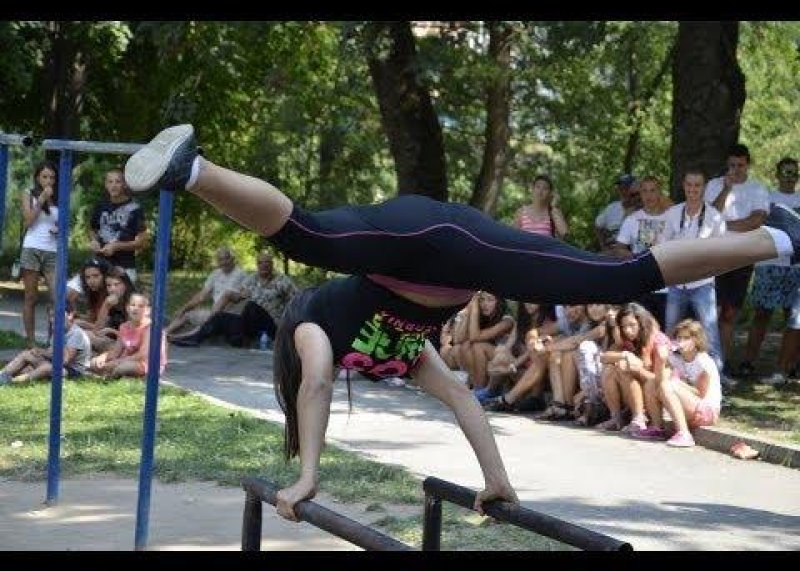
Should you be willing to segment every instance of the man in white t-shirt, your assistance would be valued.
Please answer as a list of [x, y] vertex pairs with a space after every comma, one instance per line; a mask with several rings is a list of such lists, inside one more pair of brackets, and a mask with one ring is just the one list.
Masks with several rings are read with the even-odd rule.
[[[230, 303], [229, 297], [224, 295], [228, 290], [239, 291], [247, 274], [236, 265], [236, 260], [230, 248], [222, 247], [217, 250], [216, 255], [217, 268], [211, 272], [200, 291], [193, 295], [176, 313], [173, 319], [165, 329], [166, 335], [170, 338], [187, 325], [192, 328], [184, 334], [189, 335], [196, 332], [214, 313], [225, 310]], [[197, 307], [210, 299], [213, 304], [211, 308], [201, 308]]]
[[[688, 316], [688, 309], [691, 308], [697, 321], [702, 325], [708, 341], [710, 356], [721, 371], [723, 364], [723, 356], [719, 333], [718, 312], [714, 277], [668, 287], [665, 317], [665, 329], [668, 335], [672, 335], [673, 329], [680, 321]], [[723, 235], [726, 230], [726, 224], [719, 211], [704, 201], [705, 176], [701, 170], [689, 168], [685, 171], [682, 183], [686, 201], [675, 205], [667, 211], [668, 227], [668, 240], [681, 239], [704, 239]]]
[[[659, 180], [654, 176], [646, 176], [641, 181], [640, 190], [643, 207], [628, 215], [623, 222], [611, 251], [614, 255], [625, 258], [629, 258], [647, 251], [657, 244], [665, 242], [668, 238], [667, 214], [663, 195], [661, 194]], [[662, 328], [664, 327], [667, 288], [650, 293], [636, 300], [647, 308], [657, 320]]]
[[630, 174], [623, 174], [616, 180], [616, 189], [621, 199], [610, 203], [599, 213], [595, 220], [595, 233], [601, 252], [609, 253], [622, 223], [626, 216], [641, 207], [641, 200], [639, 192], [639, 187], [634, 176]]
[[[726, 232], [744, 232], [760, 228], [769, 212], [769, 197], [767, 189], [760, 183], [749, 177], [750, 155], [748, 148], [742, 144], [734, 144], [730, 149], [727, 156], [727, 173], [723, 176], [712, 179], [707, 183], [705, 191], [705, 200], [721, 212], [726, 224]], [[716, 277], [716, 290], [719, 307], [719, 321], [722, 350], [726, 358], [724, 373], [730, 376], [732, 367], [730, 362], [734, 341], [734, 333], [737, 316], [745, 300], [753, 270], [752, 264]]]

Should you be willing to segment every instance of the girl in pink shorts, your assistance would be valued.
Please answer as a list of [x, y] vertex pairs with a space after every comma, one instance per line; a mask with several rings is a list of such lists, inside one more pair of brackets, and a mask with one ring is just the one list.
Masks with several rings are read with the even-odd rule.
[[690, 447], [694, 445], [694, 440], [689, 428], [714, 425], [719, 419], [722, 395], [718, 367], [707, 352], [707, 338], [700, 322], [688, 319], [677, 324], [673, 335], [679, 349], [670, 355], [669, 362], [672, 371], [670, 380], [664, 384], [658, 398], [670, 413], [677, 432], [667, 441], [668, 445], [678, 447]]

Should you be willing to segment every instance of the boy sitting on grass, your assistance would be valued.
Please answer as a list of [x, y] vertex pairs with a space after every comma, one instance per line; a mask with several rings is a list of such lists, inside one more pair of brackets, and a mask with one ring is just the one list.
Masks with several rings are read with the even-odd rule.
[[[88, 335], [80, 326], [75, 323], [76, 313], [72, 303], [65, 301], [65, 327], [63, 365], [63, 378], [74, 378], [82, 376], [88, 367], [91, 355], [91, 345]], [[52, 358], [53, 344], [47, 348], [35, 348], [26, 350], [14, 357], [0, 372], [0, 386], [15, 382], [23, 382], [41, 379], [51, 379], [53, 371]], [[51, 311], [49, 318], [52, 331], [54, 319]]]

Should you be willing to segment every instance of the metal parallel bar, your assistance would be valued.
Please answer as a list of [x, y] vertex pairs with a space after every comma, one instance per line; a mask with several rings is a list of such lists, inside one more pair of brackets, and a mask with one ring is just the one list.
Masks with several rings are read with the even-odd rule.
[[441, 547], [442, 515], [442, 503], [441, 499], [431, 494], [425, 493], [423, 532], [422, 551], [440, 551]]
[[67, 150], [75, 152], [95, 153], [118, 154], [133, 154], [145, 145], [141, 144], [121, 143], [108, 143], [92, 141], [78, 141], [55, 139], [44, 139], [41, 146], [46, 150]]
[[[300, 520], [305, 521], [315, 526], [367, 550], [386, 551], [400, 551], [413, 550], [410, 546], [339, 514], [311, 501], [306, 500], [296, 504], [294, 510]], [[278, 489], [266, 481], [256, 478], [246, 478], [241, 482], [245, 491], [258, 497], [274, 506], [277, 501], [276, 496]], [[242, 528], [251, 530], [252, 522], [245, 521]], [[246, 509], [245, 517], [249, 516]]]
[[58, 204], [58, 243], [56, 255], [55, 298], [53, 321], [52, 352], [51, 411], [47, 493], [45, 503], [50, 506], [58, 502], [59, 491], [61, 419], [62, 411], [63, 359], [66, 295], [66, 279], [68, 255], [68, 245], [70, 210], [71, 176], [73, 160], [71, 151], [61, 151], [59, 165]]
[[12, 145], [33, 146], [33, 137], [29, 135], [10, 134], [4, 133], [0, 133], [0, 145]]
[[262, 499], [253, 493], [247, 490], [246, 494], [245, 505], [243, 517], [242, 540], [242, 551], [261, 551], [262, 511]]
[[[509, 502], [495, 502], [484, 505], [486, 514], [498, 520], [507, 522], [584, 550], [615, 551], [629, 551], [633, 549], [630, 544], [557, 518], [540, 513]], [[425, 495], [430, 494], [468, 509], [473, 509], [476, 492], [467, 488], [433, 477], [427, 477], [422, 484]]]
[[149, 530], [149, 512], [156, 427], [156, 420], [160, 371], [167, 277], [169, 258], [171, 223], [174, 206], [174, 193], [166, 190], [160, 190], [160, 196], [156, 254], [153, 281], [153, 306], [148, 359], [148, 367], [143, 424], [143, 431], [135, 539], [135, 550], [146, 549]]

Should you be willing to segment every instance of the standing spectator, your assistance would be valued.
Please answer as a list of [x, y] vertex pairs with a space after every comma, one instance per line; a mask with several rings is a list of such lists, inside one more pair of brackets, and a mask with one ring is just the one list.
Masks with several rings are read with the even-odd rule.
[[[764, 221], [769, 210], [769, 198], [767, 189], [758, 182], [749, 177], [749, 169], [751, 162], [749, 150], [744, 144], [735, 144], [729, 149], [727, 157], [727, 173], [723, 176], [712, 179], [707, 183], [705, 191], [705, 200], [721, 212], [726, 222], [726, 232], [731, 233], [745, 232], [759, 228]], [[753, 271], [753, 266], [751, 265], [717, 276], [715, 284], [719, 308], [719, 319], [722, 353], [725, 357], [724, 374], [730, 375], [732, 371], [731, 357], [734, 341], [734, 332], [738, 313], [743, 305]]]
[[568, 232], [568, 224], [560, 207], [560, 197], [553, 187], [552, 180], [546, 175], [539, 175], [534, 179], [531, 189], [531, 202], [519, 208], [515, 214], [514, 225], [523, 230], [558, 238], [563, 240]]
[[122, 168], [113, 168], [106, 173], [103, 184], [108, 197], [96, 206], [91, 217], [90, 226], [90, 247], [94, 253], [103, 258], [113, 266], [122, 267], [129, 275], [133, 284], [137, 284], [136, 252], [146, 246], [147, 234], [143, 210], [137, 201], [133, 200], [125, 183]]
[[[668, 240], [667, 208], [658, 179], [654, 176], [647, 176], [641, 180], [640, 189], [642, 208], [628, 215], [623, 222], [612, 249], [613, 253], [620, 257], [629, 258], [642, 253], [656, 245]], [[663, 288], [658, 291], [646, 294], [637, 300], [654, 316], [662, 327], [665, 320], [665, 312], [667, 288]]]
[[[752, 376], [755, 372], [754, 362], [758, 357], [770, 320], [775, 309], [782, 308], [787, 322], [787, 327], [784, 332], [779, 357], [779, 371], [775, 371], [773, 375], [762, 380], [769, 384], [783, 384], [793, 365], [789, 356], [793, 351], [792, 346], [795, 338], [794, 329], [788, 327], [792, 310], [792, 304], [800, 287], [800, 267], [790, 265], [788, 256], [756, 263], [750, 299], [754, 312], [743, 358], [738, 371], [743, 376]], [[798, 161], [787, 157], [780, 160], [776, 166], [778, 190], [769, 193], [770, 203], [781, 204], [793, 209], [800, 209], [800, 194], [796, 193], [796, 186], [798, 178]]]
[[[196, 346], [215, 334], [223, 333], [230, 344], [234, 346], [247, 346], [259, 337], [261, 333], [266, 332], [270, 340], [274, 340], [276, 331], [286, 306], [298, 290], [292, 279], [284, 274], [275, 274], [274, 269], [273, 256], [265, 250], [259, 254], [257, 260], [257, 271], [244, 279], [240, 291], [230, 290], [224, 293], [220, 303], [226, 310], [214, 313], [198, 331], [187, 335], [174, 335], [171, 340], [175, 344], [181, 346]], [[233, 306], [244, 304], [238, 313]]]
[[[194, 294], [176, 313], [173, 319], [165, 329], [165, 333], [168, 339], [172, 340], [172, 336], [187, 324], [192, 328], [188, 333], [195, 333], [206, 323], [213, 314], [226, 309], [230, 304], [230, 299], [223, 295], [227, 292], [239, 290], [246, 276], [245, 272], [237, 266], [235, 257], [229, 247], [220, 247], [216, 253], [217, 267], [209, 275], [200, 291]], [[209, 300], [210, 297], [213, 304], [211, 308], [199, 308], [200, 305]]]
[[630, 174], [623, 174], [616, 180], [616, 189], [620, 199], [609, 203], [598, 215], [595, 220], [595, 233], [599, 246], [600, 253], [610, 253], [622, 223], [627, 215], [641, 208], [641, 198], [638, 185], [634, 176]]
[[58, 225], [58, 200], [57, 171], [55, 165], [48, 161], [42, 161], [36, 167], [34, 173], [34, 186], [24, 191], [21, 197], [21, 209], [25, 231], [20, 257], [21, 274], [24, 288], [23, 321], [28, 349], [36, 348], [35, 331], [35, 308], [39, 296], [38, 288], [41, 277], [45, 277], [51, 302], [54, 306], [55, 286], [54, 282], [56, 261]]
[[[82, 376], [88, 367], [91, 354], [90, 342], [87, 335], [75, 321], [75, 307], [67, 301], [65, 305], [65, 331], [63, 349], [63, 378], [74, 378]], [[12, 381], [19, 382], [51, 378], [53, 371], [53, 346], [46, 349], [36, 347], [24, 351], [12, 359], [0, 372], [0, 386], [6, 385]], [[52, 328], [53, 320], [52, 310], [49, 317]]]
[[[687, 310], [691, 308], [695, 316], [704, 328], [709, 346], [709, 353], [721, 371], [724, 358], [720, 341], [715, 279], [712, 277], [692, 282], [668, 287], [665, 317], [665, 331], [669, 334], [680, 320], [687, 317]], [[686, 201], [671, 208], [667, 213], [669, 239], [704, 239], [723, 235], [726, 230], [726, 224], [719, 211], [704, 201], [704, 190], [705, 178], [701, 170], [689, 168], [685, 173], [683, 179], [683, 187]]]

